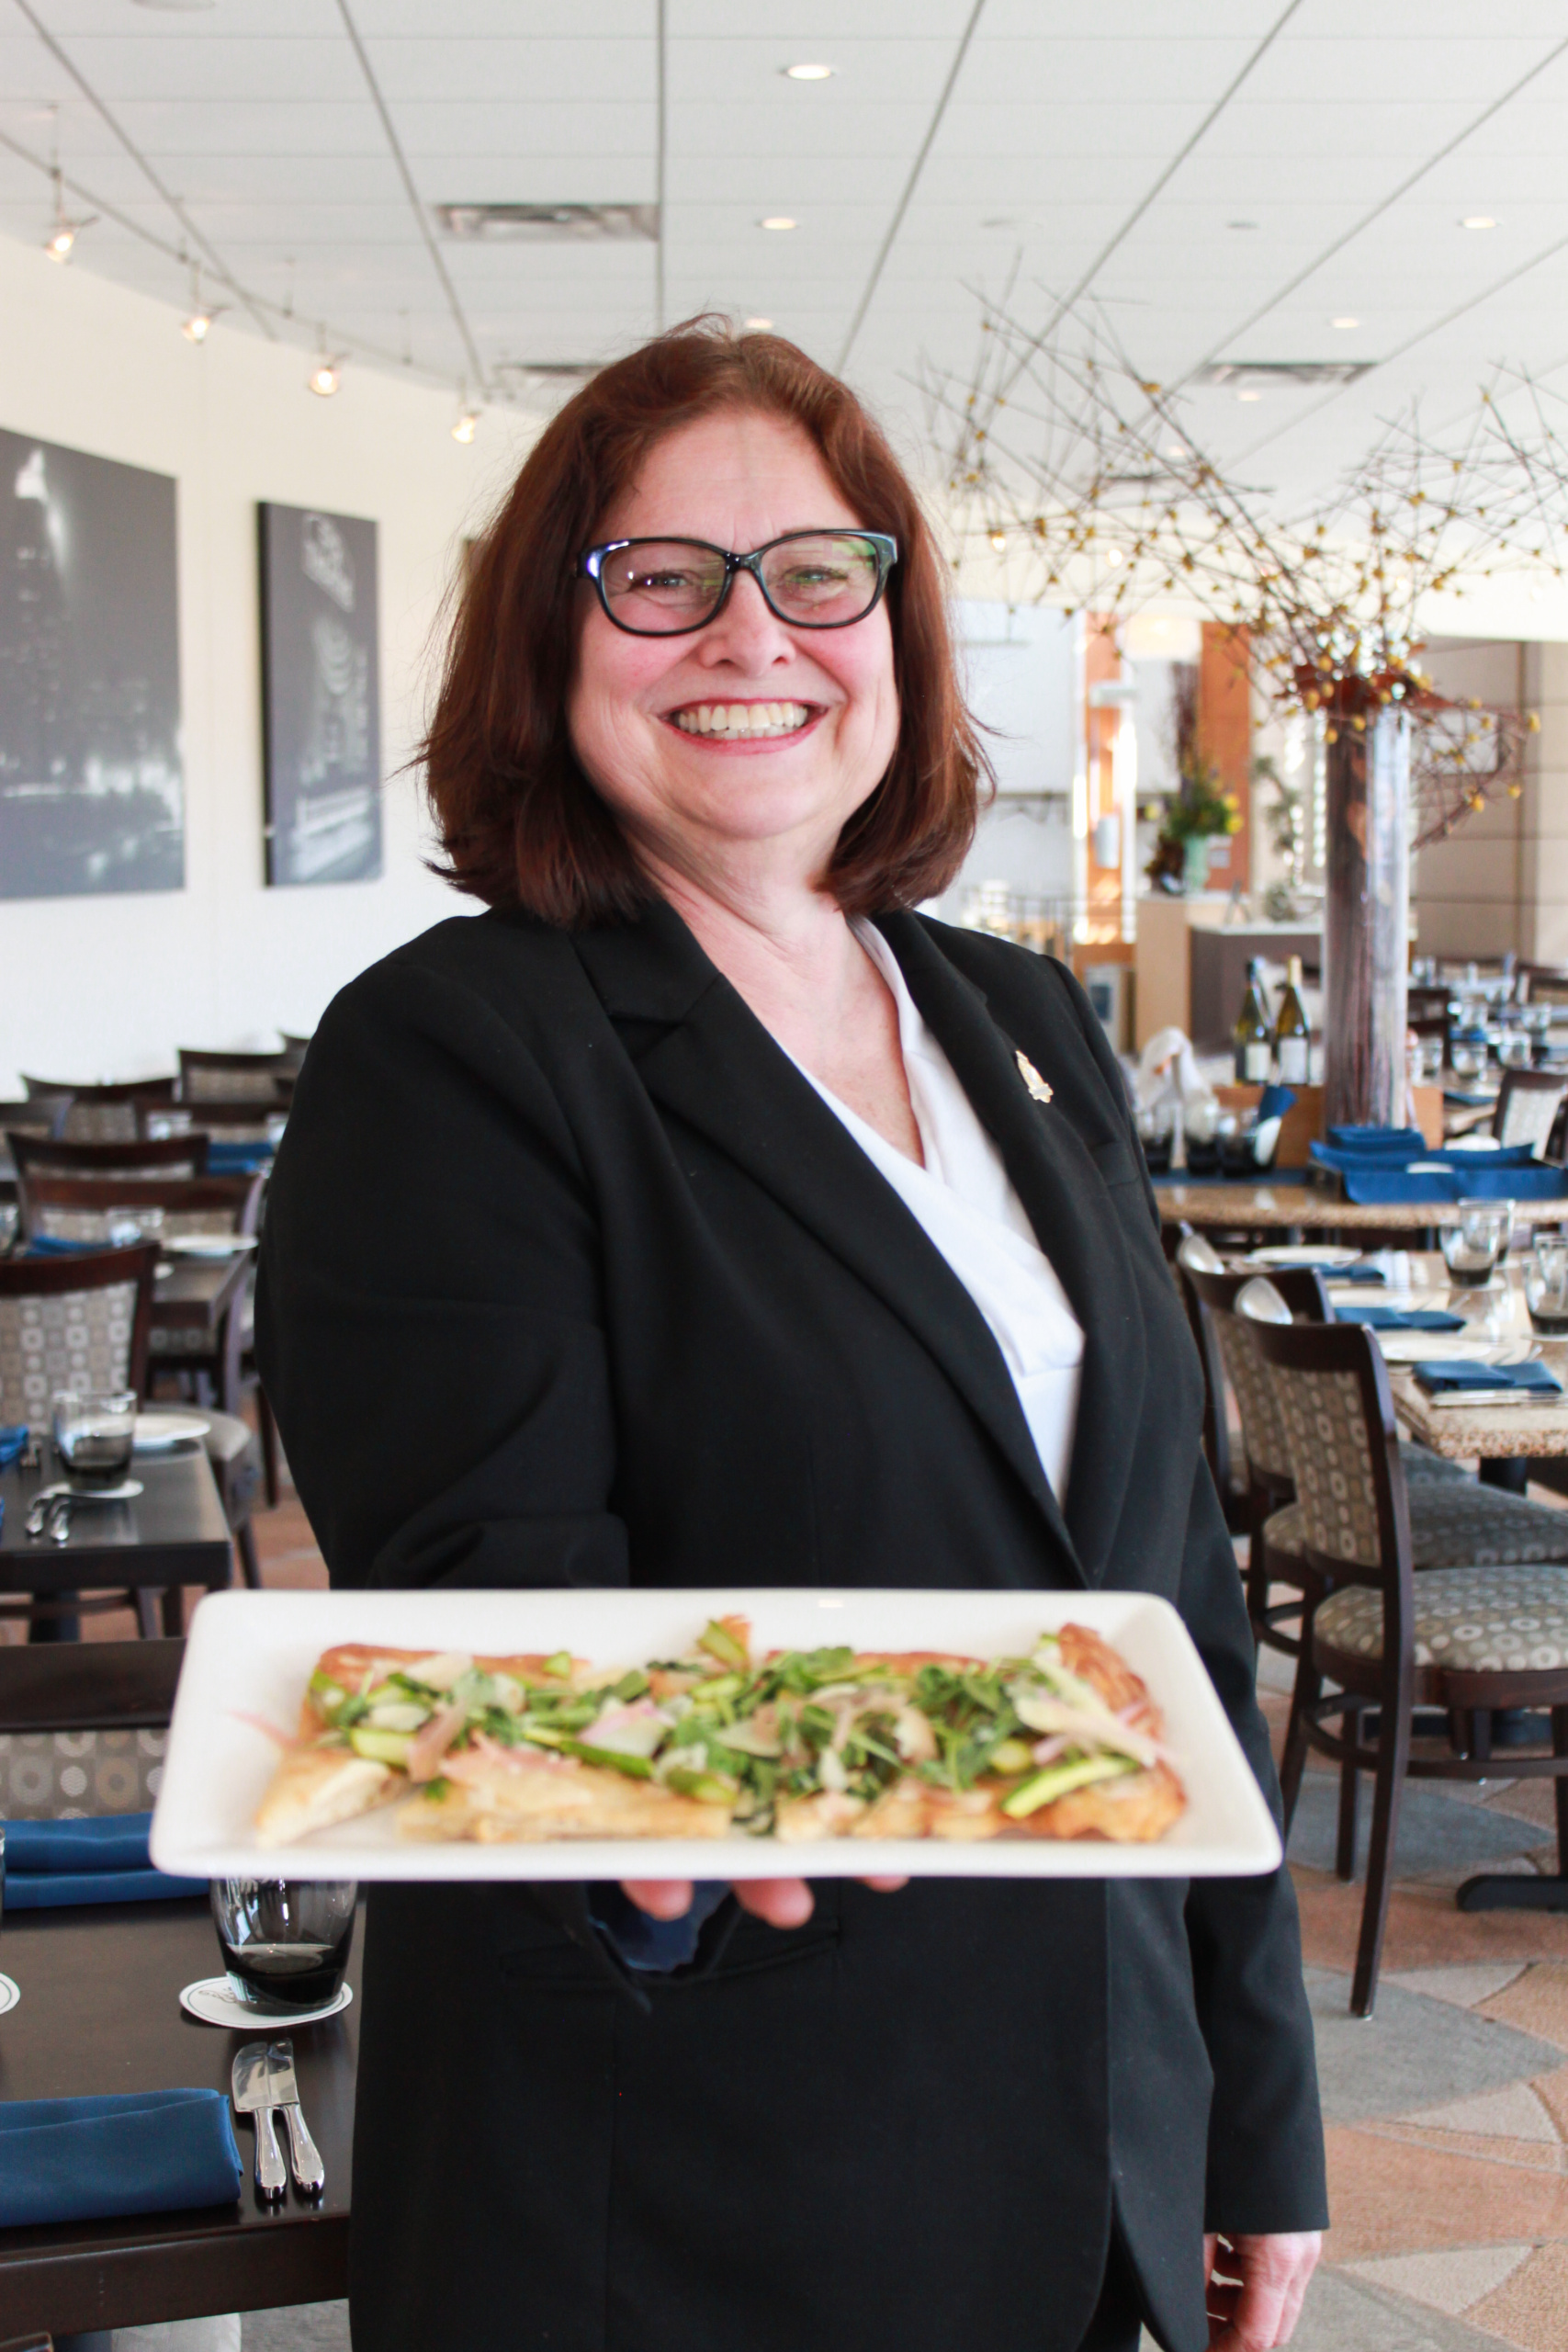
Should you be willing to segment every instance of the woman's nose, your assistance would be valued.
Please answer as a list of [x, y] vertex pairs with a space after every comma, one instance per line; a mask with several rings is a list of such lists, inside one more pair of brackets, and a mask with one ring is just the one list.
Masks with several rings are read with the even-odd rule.
[[769, 606], [754, 576], [745, 571], [736, 573], [723, 610], [704, 632], [697, 650], [699, 660], [713, 666], [727, 662], [753, 674], [795, 655], [795, 646], [786, 628]]

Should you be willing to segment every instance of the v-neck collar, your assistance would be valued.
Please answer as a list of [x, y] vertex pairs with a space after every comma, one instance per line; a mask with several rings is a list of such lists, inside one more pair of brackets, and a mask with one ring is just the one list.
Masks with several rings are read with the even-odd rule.
[[980, 1311], [912, 1213], [705, 954], [674, 910], [658, 901], [635, 924], [579, 933], [575, 950], [609, 1017], [620, 1027], [650, 1096], [728, 1154], [877, 1294], [942, 1366], [1039, 1509], [1065, 1582], [1095, 1583], [1104, 1578], [1126, 1482], [1144, 1375], [1142, 1319], [1125, 1243], [1090, 1155], [1064, 1116], [1046, 1117], [1020, 1078], [1013, 1045], [990, 1016], [983, 994], [955, 969], [919, 919], [904, 913], [877, 920], [921, 1013], [999, 1150], [1012, 1182], [1085, 1331], [1085, 1359], [1066, 1516], [1049, 1486], [1002, 1354]]

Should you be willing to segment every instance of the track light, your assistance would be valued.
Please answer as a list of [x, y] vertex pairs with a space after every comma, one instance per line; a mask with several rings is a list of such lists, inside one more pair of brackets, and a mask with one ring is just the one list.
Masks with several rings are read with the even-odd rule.
[[57, 160], [51, 167], [55, 203], [53, 225], [44, 243], [45, 254], [61, 265], [69, 259], [80, 232], [96, 222], [96, 215], [73, 219], [67, 215], [64, 207], [62, 173]]
[[470, 409], [464, 409], [451, 427], [451, 435], [455, 441], [465, 446], [470, 445], [474, 441], [479, 418], [479, 413]]
[[334, 357], [322, 357], [307, 379], [307, 387], [314, 394], [324, 399], [333, 396], [340, 390], [341, 379], [338, 360]]
[[212, 323], [211, 315], [204, 309], [199, 308], [183, 322], [181, 331], [187, 340], [196, 345], [199, 345], [205, 341]]

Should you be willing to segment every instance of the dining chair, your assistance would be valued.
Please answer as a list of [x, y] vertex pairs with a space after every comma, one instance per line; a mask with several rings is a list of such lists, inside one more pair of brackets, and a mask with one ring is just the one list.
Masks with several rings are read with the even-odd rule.
[[1495, 1140], [1502, 1146], [1530, 1145], [1539, 1159], [1545, 1156], [1568, 1091], [1568, 1074], [1561, 1070], [1509, 1068], [1504, 1071], [1491, 1128]]
[[285, 1057], [289, 1069], [296, 1071], [302, 1066], [311, 1037], [280, 1031]]
[[60, 1133], [69, 1140], [99, 1141], [132, 1139], [138, 1134], [138, 1111], [151, 1103], [173, 1102], [177, 1081], [172, 1077], [104, 1083], [82, 1084], [37, 1079], [23, 1073], [23, 1084], [28, 1098], [68, 1096], [69, 1103]]
[[[1299, 1601], [1273, 1602], [1270, 1588], [1281, 1584], [1293, 1592], [1301, 1589], [1300, 1565], [1284, 1532], [1270, 1532], [1271, 1521], [1293, 1501], [1294, 1492], [1288, 1453], [1268, 1376], [1257, 1353], [1249, 1326], [1239, 1324], [1234, 1309], [1237, 1296], [1259, 1279], [1253, 1272], [1208, 1263], [1184, 1245], [1178, 1261], [1205, 1336], [1201, 1348], [1207, 1376], [1227, 1384], [1235, 1401], [1241, 1434], [1246, 1509], [1242, 1530], [1250, 1537], [1246, 1598], [1257, 1643], [1294, 1657], [1299, 1643], [1287, 1628], [1299, 1612]], [[1326, 1321], [1332, 1313], [1320, 1275], [1314, 1269], [1280, 1269], [1264, 1283], [1283, 1316]]]
[[195, 1130], [174, 1136], [96, 1142], [72, 1141], [4, 1127], [15, 1167], [30, 1174], [85, 1177], [109, 1176], [161, 1180], [198, 1178], [207, 1173], [209, 1136], [205, 1130]]
[[180, 1100], [186, 1104], [234, 1101], [262, 1102], [279, 1099], [278, 1079], [291, 1080], [298, 1064], [288, 1052], [230, 1052], [179, 1048]]
[[[1490, 1736], [1492, 1713], [1507, 1707], [1551, 1711], [1551, 1754], [1507, 1753], [1508, 1776], [1553, 1780], [1560, 1869], [1568, 1850], [1568, 1564], [1476, 1558], [1418, 1573], [1410, 1486], [1404, 1470], [1387, 1370], [1371, 1332], [1356, 1325], [1302, 1326], [1269, 1322], [1254, 1327], [1258, 1351], [1271, 1376], [1294, 1467], [1303, 1555], [1313, 1581], [1280, 1773], [1288, 1831], [1309, 1750], [1341, 1767], [1337, 1875], [1353, 1879], [1359, 1776], [1372, 1776], [1375, 1798], [1350, 2007], [1359, 2017], [1373, 2012], [1403, 1788], [1407, 1777], [1477, 1781], [1495, 1776]], [[1450, 1726], [1447, 1752], [1415, 1752], [1412, 1722], [1416, 1706], [1442, 1710]], [[1568, 1882], [1539, 1881], [1539, 1908], [1568, 1908]], [[1486, 1907], [1487, 1880], [1460, 1888], [1460, 1907]]]
[[131, 1643], [102, 1641], [37, 1647], [0, 1646], [0, 1731], [7, 1743], [0, 1752], [0, 1815], [11, 1819], [51, 1819], [151, 1811], [160, 1781], [175, 1695], [186, 1646], [184, 1640], [158, 1637]]
[[[51, 1259], [11, 1258], [0, 1262], [0, 1425], [25, 1425], [36, 1438], [50, 1429], [52, 1397], [57, 1389], [85, 1389], [144, 1392], [157, 1250], [152, 1244]], [[152, 1621], [132, 1594], [112, 1590], [103, 1594], [9, 1595], [0, 1600], [0, 1618], [22, 1622], [41, 1638], [62, 1629], [71, 1634], [79, 1616], [134, 1607], [144, 1632]]]
[[1224, 1261], [1206, 1237], [1184, 1224], [1167, 1230], [1167, 1258], [1194, 1340], [1203, 1378], [1204, 1398], [1201, 1442], [1229, 1531], [1233, 1535], [1247, 1533], [1250, 1522], [1246, 1478], [1238, 1476], [1232, 1444], [1227, 1385], [1212, 1322], [1185, 1275], [1188, 1265], [1224, 1272]]

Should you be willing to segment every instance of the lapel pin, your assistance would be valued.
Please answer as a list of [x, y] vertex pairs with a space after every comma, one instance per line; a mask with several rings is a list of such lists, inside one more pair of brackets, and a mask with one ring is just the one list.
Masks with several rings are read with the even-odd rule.
[[1016, 1050], [1016, 1062], [1028, 1091], [1033, 1099], [1043, 1103], [1049, 1103], [1053, 1098], [1053, 1089], [1042, 1077], [1032, 1063], [1021, 1050]]

